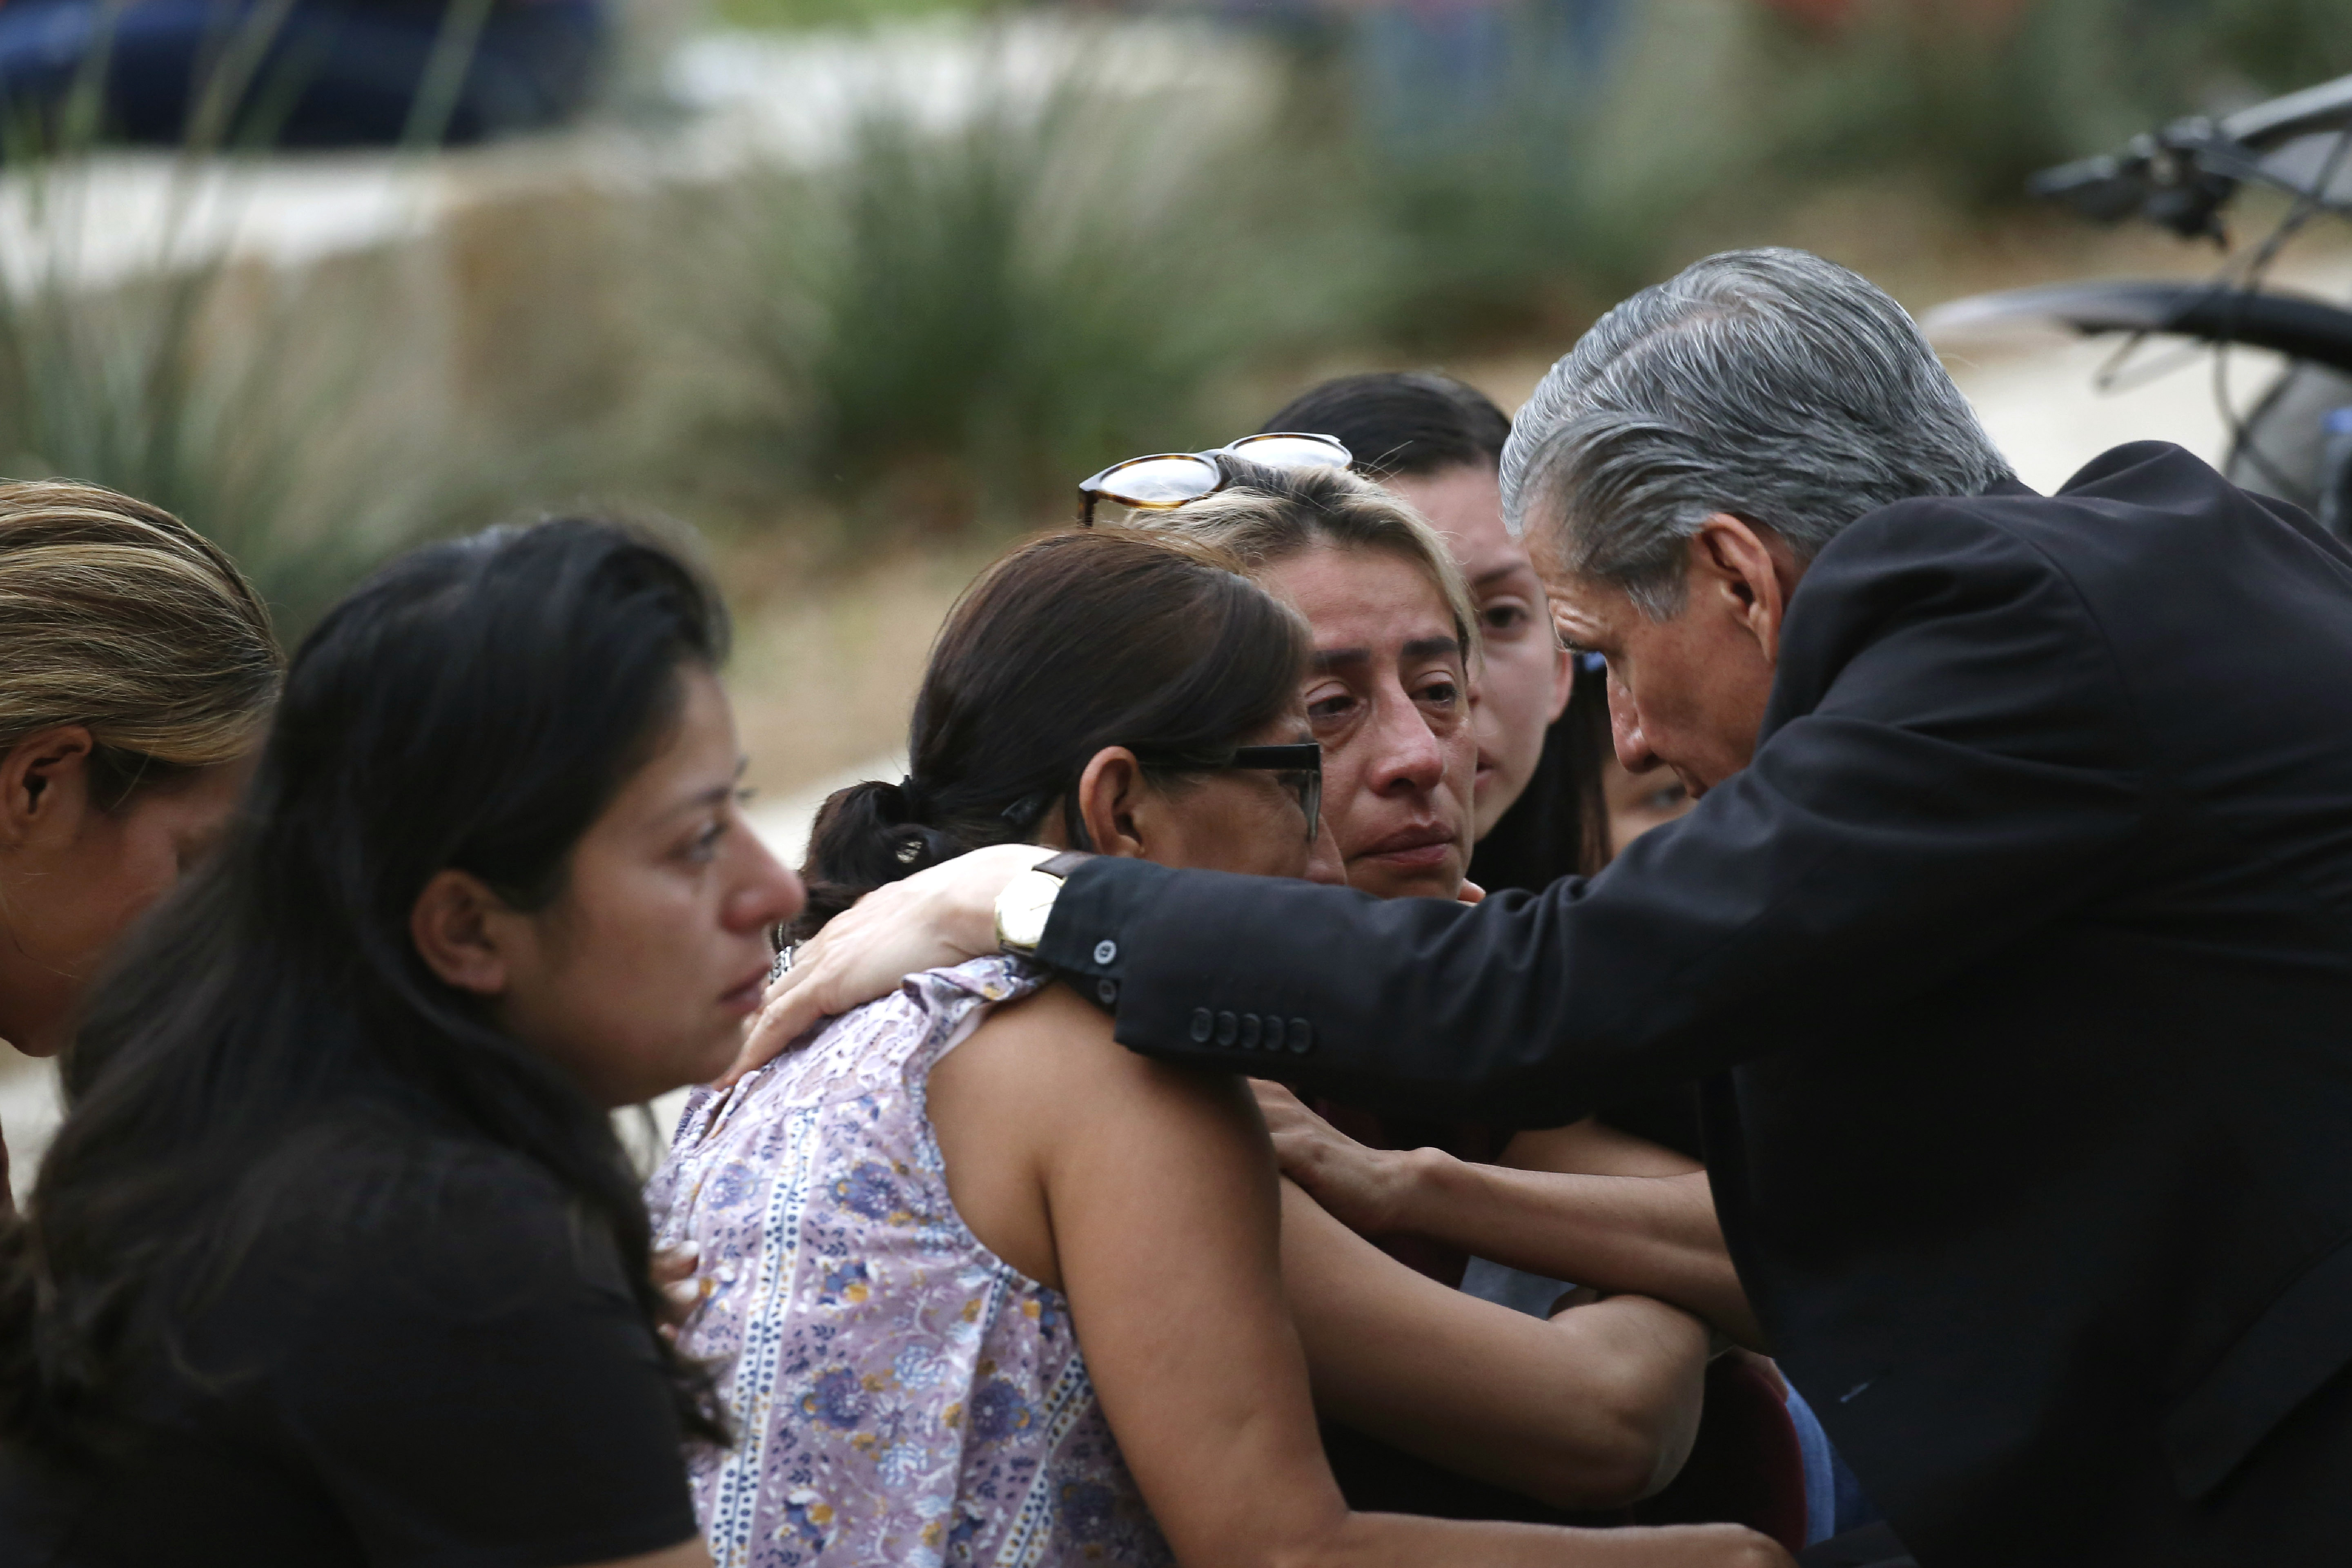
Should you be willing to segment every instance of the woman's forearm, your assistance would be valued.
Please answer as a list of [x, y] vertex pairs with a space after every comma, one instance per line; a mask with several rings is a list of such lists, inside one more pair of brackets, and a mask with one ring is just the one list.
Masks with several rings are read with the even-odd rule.
[[1761, 1351], [1762, 1334], [1727, 1258], [1705, 1173], [1654, 1177], [1563, 1174], [1466, 1163], [1431, 1148], [1402, 1155], [1392, 1212], [1395, 1229], [1430, 1237], [1498, 1263], [1607, 1291], [1638, 1292], [1690, 1310], [1740, 1343]]
[[1281, 1244], [1284, 1284], [1308, 1361], [1318, 1406], [1325, 1415], [1437, 1463], [1561, 1507], [1620, 1507], [1671, 1480], [1686, 1455], [1699, 1412], [1707, 1341], [1703, 1325], [1679, 1309], [1630, 1296], [1566, 1311], [1549, 1322], [1466, 1296], [1401, 1265], [1342, 1226], [1295, 1185], [1285, 1183]]

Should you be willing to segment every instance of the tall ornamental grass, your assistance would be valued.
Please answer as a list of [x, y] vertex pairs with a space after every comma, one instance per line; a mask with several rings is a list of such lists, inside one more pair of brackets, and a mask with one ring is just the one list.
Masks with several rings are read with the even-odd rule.
[[1270, 355], [1344, 329], [1365, 281], [1339, 234], [1318, 237], [1300, 211], [1321, 200], [1315, 182], [1264, 144], [1263, 108], [1233, 84], [1194, 79], [1141, 89], [1108, 47], [1077, 52], [1045, 83], [1001, 60], [982, 66], [968, 100], [949, 116], [893, 100], [862, 106], [835, 158], [747, 181], [721, 214], [735, 267], [716, 320], [756, 394], [747, 427], [795, 480], [866, 517], [947, 526], [982, 517], [1027, 521], [1065, 495], [1073, 479], [1115, 458], [1228, 437], [1209, 417], [1218, 383]]

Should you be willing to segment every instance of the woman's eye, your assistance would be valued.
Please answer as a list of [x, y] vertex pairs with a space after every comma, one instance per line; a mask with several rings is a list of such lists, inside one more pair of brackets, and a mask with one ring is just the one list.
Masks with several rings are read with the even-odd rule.
[[696, 836], [688, 847], [688, 858], [698, 862], [705, 862], [712, 858], [719, 842], [728, 830], [728, 824], [722, 819], [715, 820]]
[[1482, 624], [1488, 632], [1507, 633], [1517, 630], [1532, 619], [1530, 613], [1523, 606], [1509, 603], [1498, 603], [1486, 606], [1481, 613]]
[[1307, 713], [1310, 723], [1323, 723], [1335, 721], [1347, 716], [1353, 707], [1354, 700], [1352, 695], [1342, 693], [1310, 700], [1307, 705]]

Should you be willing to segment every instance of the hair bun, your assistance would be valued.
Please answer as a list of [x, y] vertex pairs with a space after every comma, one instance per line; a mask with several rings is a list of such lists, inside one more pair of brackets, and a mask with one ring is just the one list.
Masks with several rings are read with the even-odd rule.
[[813, 931], [870, 890], [957, 856], [965, 847], [920, 820], [925, 793], [910, 777], [896, 784], [868, 780], [829, 795], [816, 816], [802, 876], [808, 889], [808, 904], [793, 929], [802, 935]]

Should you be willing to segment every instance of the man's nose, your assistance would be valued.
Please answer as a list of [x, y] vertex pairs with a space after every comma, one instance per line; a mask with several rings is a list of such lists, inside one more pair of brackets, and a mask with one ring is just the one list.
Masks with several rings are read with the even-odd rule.
[[1612, 680], [1608, 687], [1610, 715], [1613, 749], [1619, 763], [1627, 773], [1638, 774], [1657, 764], [1658, 759], [1643, 735], [1638, 712], [1629, 696]]

